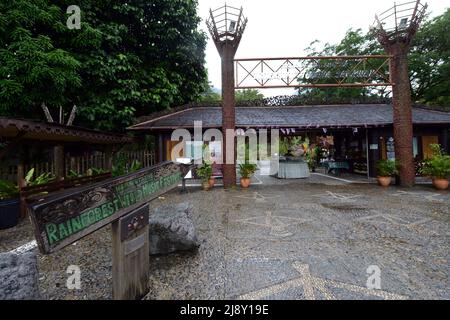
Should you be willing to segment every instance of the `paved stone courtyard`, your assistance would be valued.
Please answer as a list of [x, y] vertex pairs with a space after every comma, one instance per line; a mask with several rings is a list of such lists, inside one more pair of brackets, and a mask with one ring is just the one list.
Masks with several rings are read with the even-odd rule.
[[[206, 192], [196, 187], [189, 188], [187, 195], [174, 191], [153, 202], [153, 207], [164, 203], [190, 201], [195, 207], [194, 218], [202, 244], [198, 252], [155, 257], [151, 259], [151, 290], [145, 299], [450, 299], [449, 273], [450, 193], [436, 191], [429, 186], [421, 186], [410, 189], [391, 188], [385, 189], [369, 184], [349, 184], [339, 180], [314, 175], [308, 180], [283, 181], [260, 178], [258, 183], [247, 190], [236, 189], [228, 191], [219, 188]], [[45, 298], [80, 299], [111, 298], [111, 264], [110, 229], [106, 228], [53, 255], [39, 257], [41, 291]], [[65, 269], [70, 264], [80, 265], [82, 272], [82, 290], [69, 292], [65, 287]], [[366, 286], [369, 266], [378, 266], [381, 272], [381, 290], [369, 290]]]

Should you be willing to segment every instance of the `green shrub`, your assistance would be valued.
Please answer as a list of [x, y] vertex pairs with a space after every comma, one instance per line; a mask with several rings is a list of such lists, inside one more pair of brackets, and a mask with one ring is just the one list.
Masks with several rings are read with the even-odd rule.
[[280, 139], [279, 142], [279, 154], [280, 156], [284, 156], [288, 155], [289, 151], [289, 143], [287, 139]]
[[251, 177], [256, 171], [258, 168], [256, 164], [245, 163], [239, 165], [239, 173], [241, 176], [241, 177], [246, 179]]
[[25, 177], [26, 186], [35, 186], [47, 184], [55, 180], [55, 176], [51, 173], [49, 172], [43, 173], [35, 178], [34, 179], [34, 175], [35, 169], [33, 168], [28, 171], [28, 172]]
[[141, 163], [137, 160], [133, 160], [131, 164], [129, 164], [129, 161], [125, 155], [121, 154], [119, 154], [114, 160], [114, 164], [113, 164], [111, 172], [113, 177], [123, 176], [124, 175], [135, 172], [139, 170], [143, 167]]
[[0, 200], [17, 198], [19, 195], [19, 190], [18, 186], [11, 182], [4, 180], [0, 180]]
[[378, 176], [385, 177], [392, 176], [396, 174], [398, 174], [398, 170], [399, 166], [398, 162], [394, 160], [379, 160], [376, 167], [377, 168]]
[[446, 179], [450, 174], [450, 156], [443, 153], [441, 146], [437, 144], [433, 144], [431, 147], [433, 154], [431, 158], [426, 160], [421, 170], [421, 173], [426, 176], [429, 176], [436, 179]]
[[204, 181], [206, 181], [210, 179], [212, 175], [212, 166], [210, 163], [206, 162], [202, 165], [203, 166], [196, 170], [197, 175]]

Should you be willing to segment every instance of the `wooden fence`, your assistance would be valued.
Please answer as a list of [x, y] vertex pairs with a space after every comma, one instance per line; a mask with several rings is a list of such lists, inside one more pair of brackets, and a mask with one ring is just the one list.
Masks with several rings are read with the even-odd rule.
[[[65, 173], [67, 177], [70, 171], [73, 171], [84, 176], [89, 169], [98, 169], [107, 170], [106, 156], [103, 152], [89, 155], [74, 157], [67, 155], [65, 161]], [[156, 164], [155, 151], [140, 150], [138, 151], [117, 152], [114, 156], [122, 156], [126, 158], [128, 163], [130, 164], [134, 161], [139, 161], [143, 167], [149, 167]], [[55, 167], [53, 159], [52, 161], [36, 163], [28, 163], [24, 165], [25, 175], [30, 169], [35, 168], [35, 177], [48, 172], [55, 174]], [[17, 182], [17, 165], [11, 165], [13, 166], [0, 167], [0, 179], [15, 182]]]

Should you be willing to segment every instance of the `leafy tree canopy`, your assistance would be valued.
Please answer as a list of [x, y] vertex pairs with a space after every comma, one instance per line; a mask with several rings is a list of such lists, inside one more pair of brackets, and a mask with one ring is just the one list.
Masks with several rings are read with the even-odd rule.
[[264, 99], [264, 95], [257, 90], [255, 89], [244, 89], [242, 90], [237, 90], [235, 94], [236, 100], [237, 102], [248, 101], [252, 101]]
[[[418, 32], [412, 44], [409, 59], [409, 64], [412, 94], [413, 101], [430, 105], [438, 105], [444, 107], [450, 107], [450, 76], [450, 36], [450, 9], [443, 14], [426, 22]], [[354, 30], [350, 29], [340, 43], [335, 45], [325, 44], [322, 48], [318, 48], [320, 42], [315, 40], [306, 50], [309, 55], [325, 55], [329, 56], [340, 55], [371, 55], [386, 54], [372, 33], [364, 34], [361, 29]], [[390, 88], [369, 89], [365, 88], [337, 88], [307, 89], [299, 88], [299, 95], [303, 100], [308, 101], [320, 102], [361, 100], [370, 101], [389, 97], [391, 92]], [[324, 83], [330, 79], [323, 79]]]
[[[241, 90], [235, 90], [235, 98], [237, 103], [241, 102], [250, 101], [254, 101], [264, 99], [264, 95], [255, 89], [245, 89]], [[221, 102], [222, 96], [219, 92], [215, 91], [211, 85], [208, 85], [205, 89], [204, 93], [200, 96], [199, 102], [208, 103], [216, 103]]]
[[425, 23], [417, 34], [413, 42], [409, 60], [410, 73], [413, 91], [413, 98], [417, 101], [428, 104], [441, 106], [450, 108], [450, 10], [449, 8], [445, 13]]
[[76, 3], [81, 9], [81, 29], [69, 30], [65, 24], [69, 15], [65, 12], [72, 2], [67, 0], [11, 0], [0, 2], [0, 115], [43, 118], [39, 106], [45, 102], [51, 110], [61, 105], [68, 111], [76, 103], [79, 109], [75, 124], [106, 130], [123, 131], [133, 118], [195, 100], [205, 88], [206, 72], [204, 67], [206, 35], [197, 29], [200, 20], [197, 14], [197, 0], [131, 0], [124, 2], [109, 0], [80, 0]]
[[215, 90], [213, 85], [209, 82], [208, 83], [204, 88], [204, 91], [200, 96], [198, 100], [199, 102], [208, 103], [216, 102], [220, 102], [222, 98], [221, 93], [216, 90]]

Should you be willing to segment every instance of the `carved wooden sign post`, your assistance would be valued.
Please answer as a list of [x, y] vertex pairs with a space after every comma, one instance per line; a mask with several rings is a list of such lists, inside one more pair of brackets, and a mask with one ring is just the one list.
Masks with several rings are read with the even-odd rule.
[[40, 251], [44, 254], [55, 252], [113, 222], [113, 293], [115, 299], [132, 299], [141, 297], [147, 292], [148, 272], [148, 229], [148, 202], [178, 186], [191, 167], [187, 165], [166, 162], [122, 177], [109, 179], [93, 185], [64, 191], [52, 195], [32, 204], [28, 208], [35, 232]]

